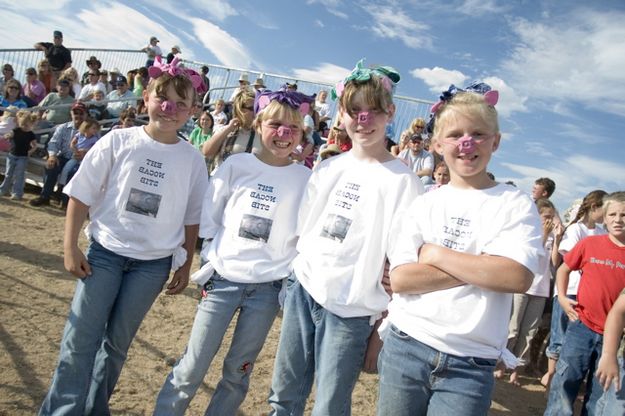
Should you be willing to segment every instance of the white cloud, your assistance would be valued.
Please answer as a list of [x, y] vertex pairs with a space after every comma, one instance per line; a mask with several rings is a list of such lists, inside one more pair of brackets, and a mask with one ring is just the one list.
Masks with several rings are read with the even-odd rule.
[[535, 180], [540, 177], [548, 177], [554, 180], [556, 184], [556, 191], [552, 198], [558, 207], [562, 210], [570, 205], [572, 201], [583, 196], [594, 189], [602, 189], [608, 192], [614, 192], [623, 188], [622, 179], [625, 175], [625, 166], [616, 163], [581, 155], [574, 155], [564, 158], [557, 158], [551, 161], [548, 168], [539, 168], [532, 166], [503, 162], [499, 164], [522, 176], [510, 177], [520, 189], [529, 192]]
[[325, 24], [319, 19], [315, 19], [314, 22], [315, 26], [322, 28], [326, 27], [325, 26]]
[[530, 22], [524, 19], [518, 19], [511, 22], [511, 28], [514, 34], [518, 36], [518, 41], [510, 56], [501, 65], [506, 73], [505, 77], [513, 86], [522, 86], [530, 97], [549, 102], [570, 101], [603, 111], [623, 116], [625, 109], [625, 97], [622, 93], [625, 88], [625, 50], [625, 27], [622, 23], [625, 19], [625, 12], [614, 10], [604, 12], [585, 9], [578, 9], [558, 20], [551, 19], [544, 23]]
[[[23, 10], [35, 11], [53, 12], [59, 10], [65, 10], [67, 7], [71, 0], [67, 0], [49, 1], [47, 2], [39, 0], [24, 0], [17, 2], [13, 0], [0, 0], [0, 9], [6, 10], [25, 11]], [[6, 16], [2, 19], [5, 20]]]
[[228, 0], [191, 0], [190, 2], [196, 9], [200, 11], [208, 14], [213, 17], [220, 22], [231, 16], [235, 16], [239, 14], [235, 8], [229, 4]]
[[433, 42], [430, 32], [430, 28], [427, 24], [416, 21], [406, 14], [403, 9], [392, 4], [387, 4], [383, 6], [379, 4], [369, 4], [361, 6], [368, 13], [373, 20], [372, 25], [369, 29], [378, 37], [392, 39], [398, 39], [404, 43], [407, 47], [414, 49], [431, 49]]
[[447, 89], [452, 84], [462, 87], [469, 77], [457, 70], [449, 70], [439, 67], [432, 68], [419, 68], [415, 69], [410, 72], [415, 78], [420, 79], [426, 84], [433, 93], [438, 94]]
[[508, 7], [506, 5], [497, 3], [497, 0], [464, 0], [462, 4], [457, 8], [461, 13], [466, 14], [472, 16], [479, 16], [487, 14], [501, 13], [506, 11]]
[[307, 0], [307, 5], [316, 4], [320, 4], [325, 7], [327, 11], [335, 16], [345, 20], [349, 18], [347, 14], [339, 10], [339, 8], [341, 5], [341, 0]]
[[507, 119], [514, 112], [524, 112], [528, 111], [525, 102], [527, 101], [527, 97], [520, 96], [512, 87], [506, 84], [506, 82], [499, 78], [491, 76], [492, 77], [485, 77], [483, 81], [491, 86], [494, 90], [498, 90], [499, 94], [499, 100], [496, 106], [498, 114]]
[[189, 18], [189, 22], [193, 25], [193, 30], [197, 38], [219, 61], [222, 65], [245, 69], [252, 67], [252, 55], [248, 49], [237, 39], [219, 27], [208, 21], [197, 18]]
[[340, 80], [346, 77], [352, 70], [329, 63], [321, 63], [318, 67], [309, 69], [303, 68], [294, 68], [293, 71], [294, 78], [320, 82], [334, 85]]

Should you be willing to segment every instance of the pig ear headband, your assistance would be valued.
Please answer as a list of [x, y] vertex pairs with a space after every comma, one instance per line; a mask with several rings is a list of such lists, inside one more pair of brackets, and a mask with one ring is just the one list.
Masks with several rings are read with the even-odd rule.
[[311, 96], [295, 91], [291, 91], [285, 88], [283, 88], [276, 91], [265, 90], [256, 94], [254, 105], [254, 111], [256, 115], [261, 111], [272, 101], [277, 101], [282, 104], [285, 104], [297, 110], [304, 116], [309, 112], [311, 104], [315, 102], [315, 93]]
[[207, 92], [207, 88], [200, 74], [193, 69], [185, 68], [181, 65], [178, 57], [174, 57], [171, 63], [169, 64], [163, 62], [161, 56], [156, 56], [155, 59], [154, 65], [148, 68], [148, 73], [151, 79], [157, 78], [166, 73], [173, 77], [182, 76], [190, 80], [194, 88], [199, 95]]
[[463, 90], [452, 84], [447, 91], [444, 91], [439, 98], [439, 101], [432, 106], [431, 113], [435, 114], [459, 92], [471, 92], [480, 94], [484, 96], [486, 103], [494, 107], [497, 104], [499, 95], [497, 90], [492, 90], [490, 86], [486, 83], [474, 82]]
[[356, 66], [346, 78], [338, 82], [335, 87], [331, 91], [331, 97], [334, 101], [341, 96], [346, 85], [350, 82], [362, 83], [370, 80], [373, 76], [378, 77], [386, 90], [392, 95], [394, 94], [396, 85], [400, 80], [400, 74], [393, 68], [388, 66], [364, 67], [364, 59], [361, 59], [356, 65]]

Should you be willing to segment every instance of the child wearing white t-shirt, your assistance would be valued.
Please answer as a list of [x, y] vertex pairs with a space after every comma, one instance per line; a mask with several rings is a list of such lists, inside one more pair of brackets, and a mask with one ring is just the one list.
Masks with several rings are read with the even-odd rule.
[[[603, 197], [608, 193], [602, 190], [593, 190], [585, 196], [574, 218], [565, 229], [561, 241], [556, 241], [558, 251], [554, 260], [555, 269], [561, 264], [563, 256], [572, 249], [580, 241], [589, 236], [605, 234], [606, 232], [602, 226], [603, 220]], [[546, 355], [548, 359], [548, 368], [541, 380], [541, 384], [548, 388], [554, 374], [562, 345], [563, 338], [569, 323], [569, 319], [562, 309], [558, 300], [557, 287], [554, 286], [554, 291], [549, 344], [546, 350]], [[566, 295], [572, 300], [576, 300], [581, 274], [578, 270], [572, 270], [569, 276], [569, 282]]]
[[[64, 261], [66, 269], [79, 278], [61, 343], [60, 358], [50, 388], [39, 414], [110, 414], [108, 404], [125, 361], [129, 347], [144, 317], [168, 280], [171, 270], [175, 270], [167, 289], [166, 294], [179, 294], [187, 285], [199, 228], [202, 200], [209, 180], [203, 158], [191, 145], [177, 137], [177, 131], [188, 119], [198, 91], [202, 92], [202, 81], [195, 71], [178, 67], [175, 77], [153, 66], [150, 73], [153, 77], [143, 95], [150, 121], [147, 126], [113, 130], [99, 140], [85, 156], [77, 172], [63, 191], [70, 197], [65, 228]], [[86, 230], [91, 241], [85, 256], [78, 245], [78, 236], [88, 214], [90, 220]]]
[[200, 235], [211, 242], [202, 249], [202, 257], [208, 262], [191, 278], [203, 286], [202, 296], [185, 353], [168, 376], [157, 398], [154, 415], [183, 415], [196, 392], [221, 344], [228, 326], [238, 310], [236, 327], [230, 348], [224, 361], [222, 378], [215, 389], [205, 415], [235, 415], [248, 390], [250, 377], [254, 364], [279, 309], [279, 295], [285, 279], [291, 272], [291, 261], [295, 257], [297, 209], [310, 173], [309, 169], [290, 160], [290, 153], [299, 142], [304, 127], [301, 111], [314, 103], [314, 97], [286, 90], [274, 91], [266, 90], [256, 97], [255, 109], [259, 112], [254, 126], [261, 137], [261, 149], [257, 154], [242, 153], [233, 155], [219, 166], [211, 178], [203, 209]]
[[[385, 148], [385, 127], [396, 111], [391, 97], [400, 75], [389, 67], [364, 68], [361, 61], [350, 75], [338, 84], [334, 93], [339, 96], [340, 116], [354, 144], [350, 151], [321, 162], [315, 169], [307, 185], [299, 211], [297, 256], [293, 262], [294, 274], [288, 278], [281, 334], [275, 364], [269, 401], [275, 415], [302, 415], [314, 380], [316, 384], [315, 402], [312, 414], [328, 415], [349, 415], [351, 410], [351, 394], [365, 359], [368, 343], [376, 322], [387, 308], [389, 297], [381, 282], [386, 256], [395, 261], [396, 231], [391, 231], [410, 204], [424, 190], [416, 176], [400, 161], [394, 158]], [[416, 259], [416, 252], [409, 259]]]
[[449, 184], [416, 200], [404, 219], [397, 244], [404, 249], [405, 261], [418, 249], [418, 262], [391, 261], [391, 286], [394, 292], [382, 333], [384, 344], [379, 359], [380, 381], [378, 415], [411, 415], [415, 414], [452, 415], [486, 415], [490, 406], [490, 398], [494, 384], [493, 371], [498, 360], [514, 361], [510, 353], [504, 354], [513, 293], [523, 293], [529, 288], [543, 252], [539, 219], [535, 206], [527, 195], [514, 187], [497, 183], [487, 175], [488, 162], [498, 147], [501, 139], [495, 110], [498, 94], [485, 84], [473, 84], [464, 91], [452, 86], [433, 107], [434, 118], [433, 143], [448, 165], [451, 178]]

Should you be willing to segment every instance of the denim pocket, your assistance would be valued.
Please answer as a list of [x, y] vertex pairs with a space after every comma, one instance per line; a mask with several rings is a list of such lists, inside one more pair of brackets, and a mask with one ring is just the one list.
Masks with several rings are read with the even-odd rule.
[[276, 280], [272, 282], [272, 286], [275, 290], [279, 291], [282, 289], [284, 282], [285, 279], [279, 279], [281, 280]]
[[477, 357], [469, 357], [468, 362], [473, 366], [480, 369], [490, 371], [494, 371], [495, 367], [496, 367], [497, 361], [496, 359], [489, 359]]
[[294, 273], [292, 273], [287, 277], [286, 282], [287, 288], [291, 288], [297, 281], [297, 280]]
[[409, 335], [402, 331], [393, 324], [390, 325], [390, 330], [392, 334], [396, 336], [398, 338], [404, 340], [409, 340], [411, 337]]

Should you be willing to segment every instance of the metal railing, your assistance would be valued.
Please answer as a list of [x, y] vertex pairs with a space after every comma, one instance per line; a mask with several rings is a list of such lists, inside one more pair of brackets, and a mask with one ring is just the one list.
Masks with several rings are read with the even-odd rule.
[[[210, 98], [211, 103], [220, 98], [228, 100], [232, 92], [238, 85], [238, 80], [241, 74], [247, 74], [250, 83], [262, 75], [264, 83], [269, 90], [275, 90], [287, 82], [291, 83], [295, 82], [298, 86], [298, 91], [308, 94], [318, 93], [321, 89], [330, 90], [332, 85], [324, 82], [294, 78], [289, 76], [239, 68], [235, 68], [186, 60], [182, 60], [185, 66], [200, 72], [201, 66], [205, 65], [209, 67], [208, 75], [212, 92]], [[95, 56], [102, 64], [102, 69], [111, 70], [116, 67], [124, 75], [129, 71], [143, 66], [147, 58], [146, 53], [136, 50], [102, 49], [93, 49], [71, 48], [73, 65], [80, 75], [88, 69], [86, 63], [90, 56]], [[408, 128], [414, 118], [419, 117], [427, 119], [432, 102], [411, 97], [396, 95], [394, 100], [397, 108], [393, 124], [393, 139], [397, 141], [402, 131]], [[25, 69], [29, 67], [36, 67], [38, 61], [44, 58], [44, 52], [33, 49], [0, 49], [0, 64], [10, 63], [15, 70], [15, 78], [24, 83], [25, 75]], [[336, 102], [329, 101], [332, 116], [336, 116]]]

